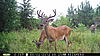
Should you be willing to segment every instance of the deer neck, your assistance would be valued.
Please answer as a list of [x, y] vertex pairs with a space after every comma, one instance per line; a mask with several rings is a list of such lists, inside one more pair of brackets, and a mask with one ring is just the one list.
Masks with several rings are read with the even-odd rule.
[[45, 30], [45, 34], [46, 32], [47, 37], [49, 37], [48, 34], [48, 25], [47, 24], [44, 28]]
[[43, 43], [46, 37], [45, 30], [43, 30], [40, 36], [39, 41], [40, 42], [42, 42]]

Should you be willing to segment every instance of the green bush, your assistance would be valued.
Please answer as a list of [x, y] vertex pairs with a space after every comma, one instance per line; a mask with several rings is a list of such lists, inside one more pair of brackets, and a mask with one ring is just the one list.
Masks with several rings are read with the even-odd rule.
[[[10, 35], [9, 37], [7, 32], [3, 32], [1, 33], [0, 34], [0, 53], [8, 53], [9, 51], [9, 43], [12, 38], [11, 37]], [[8, 36], [8, 37], [7, 38], [7, 36]]]
[[40, 19], [32, 19], [30, 20], [29, 21], [31, 26], [35, 28], [36, 29], [37, 28], [39, 23], [41, 22]]
[[51, 25], [58, 27], [59, 26], [66, 25], [71, 27], [71, 25], [69, 20], [70, 19], [63, 16], [61, 16], [60, 19], [56, 20], [58, 21], [53, 22], [53, 24]]

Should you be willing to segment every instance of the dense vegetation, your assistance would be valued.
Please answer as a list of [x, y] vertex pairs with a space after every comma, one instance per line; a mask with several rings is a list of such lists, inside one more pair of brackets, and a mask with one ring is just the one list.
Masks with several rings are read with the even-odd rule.
[[76, 7], [78, 8], [74, 8], [72, 4], [71, 5], [68, 9], [68, 15], [65, 17], [69, 17], [71, 22], [72, 25], [73, 23], [73, 26], [77, 26], [78, 28], [78, 24], [81, 23], [88, 27], [92, 24], [98, 22], [100, 22], [100, 18], [97, 22], [95, 18], [100, 16], [100, 12], [99, 14], [100, 10], [100, 6], [97, 6], [97, 8], [92, 8], [91, 3], [90, 5], [89, 1], [85, 1], [87, 2], [80, 2], [82, 3], [78, 6]]
[[[1, 35], [0, 33], [0, 45], [3, 49], [1, 50], [0, 48], [0, 52], [15, 53], [46, 53], [51, 52], [49, 53], [54, 53], [56, 52], [54, 48], [54, 43], [53, 43], [51, 48], [47, 45], [48, 41], [49, 40], [45, 40], [44, 45], [45, 46], [41, 46], [39, 50], [34, 43], [33, 44], [32, 40], [38, 40], [39, 38], [40, 32], [42, 31], [38, 30], [35, 30], [29, 31], [25, 29], [22, 29], [24, 30], [20, 30], [19, 32], [12, 31], [14, 32], [4, 33], [3, 31]], [[70, 40], [71, 42], [72, 40], [72, 44], [71, 46], [67, 48], [68, 50], [67, 52], [74, 53], [84, 53], [88, 52], [86, 53], [92, 53], [90, 52], [95, 53], [99, 53], [100, 51], [100, 29], [99, 31], [97, 30], [95, 34], [90, 32], [91, 31], [86, 28], [76, 28], [78, 29], [73, 29], [75, 30], [71, 33]], [[57, 46], [57, 52], [60, 53], [66, 53], [66, 48], [66, 46], [65, 41], [58, 41], [57, 44], [58, 48]], [[47, 49], [50, 48], [50, 50]]]
[[[22, 5], [20, 6], [18, 6], [16, 1], [14, 0], [1, 0], [0, 3], [0, 53], [31, 53], [42, 53], [47, 52], [45, 53], [51, 52], [55, 52], [57, 51], [54, 51], [54, 43], [51, 49], [50, 47], [50, 50], [48, 50], [49, 46], [47, 46], [47, 40], [45, 40], [44, 45], [40, 49], [36, 48], [35, 44], [31, 42], [33, 41], [31, 40], [38, 40], [40, 36], [41, 30], [37, 30], [40, 20], [35, 18], [32, 15], [35, 9], [31, 7], [30, 0], [23, 0], [23, 3], [18, 3]], [[81, 53], [85, 52], [94, 53], [100, 53], [100, 30], [98, 26], [98, 29], [97, 28], [96, 33], [91, 33], [88, 27], [92, 24], [96, 22], [100, 22], [100, 18], [98, 19], [94, 18], [100, 16], [100, 6], [97, 6], [97, 8], [92, 8], [92, 7], [89, 2], [90, 1], [85, 1], [87, 2], [83, 2], [76, 8], [75, 8], [71, 5], [68, 9], [68, 15], [64, 16], [59, 16], [59, 20], [58, 18], [55, 22], [53, 22], [52, 26], [57, 27], [62, 25], [66, 25], [72, 28], [73, 30], [70, 36], [70, 41], [72, 41], [72, 45], [71, 46], [67, 48], [68, 51], [67, 52], [76, 53]], [[57, 53], [65, 53], [66, 51], [66, 49], [65, 41], [58, 41], [57, 45], [58, 45], [57, 49], [58, 49]], [[31, 30], [30, 32], [30, 28], [32, 28]]]

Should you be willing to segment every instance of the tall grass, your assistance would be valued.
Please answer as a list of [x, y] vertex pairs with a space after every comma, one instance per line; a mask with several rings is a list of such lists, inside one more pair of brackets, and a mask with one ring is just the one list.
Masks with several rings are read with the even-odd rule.
[[[0, 52], [15, 53], [49, 53], [47, 52], [51, 53], [55, 53], [56, 51], [54, 49], [54, 43], [52, 43], [52, 47], [51, 48], [46, 44], [48, 44], [48, 40], [45, 40], [44, 45], [39, 48], [36, 48], [36, 45], [31, 41], [34, 40], [38, 40], [41, 32], [40, 30], [35, 30], [37, 29], [30, 31], [29, 31], [25, 29], [22, 29], [24, 30], [10, 32], [8, 33], [2, 32], [4, 33], [0, 33]], [[73, 30], [70, 36], [70, 41], [72, 41], [72, 45], [69, 47], [67, 47], [67, 50], [69, 51], [66, 51], [66, 46], [65, 41], [58, 41], [57, 44], [57, 52], [60, 53], [67, 53], [67, 52], [74, 53], [100, 53], [100, 31], [96, 30], [98, 31], [95, 33], [91, 33], [90, 30], [89, 30], [86, 28], [81, 29], [83, 28], [76, 28], [78, 29], [74, 29], [74, 32]]]

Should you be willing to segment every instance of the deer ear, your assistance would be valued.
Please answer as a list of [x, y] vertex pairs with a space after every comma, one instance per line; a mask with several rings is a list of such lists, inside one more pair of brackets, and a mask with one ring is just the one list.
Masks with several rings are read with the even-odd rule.
[[48, 22], [51, 22], [55, 19], [48, 19]]

